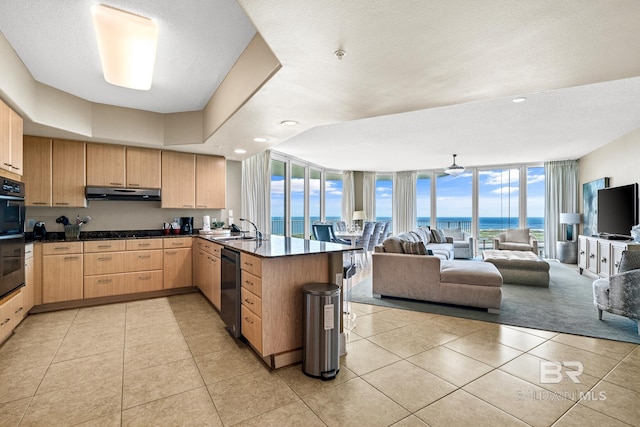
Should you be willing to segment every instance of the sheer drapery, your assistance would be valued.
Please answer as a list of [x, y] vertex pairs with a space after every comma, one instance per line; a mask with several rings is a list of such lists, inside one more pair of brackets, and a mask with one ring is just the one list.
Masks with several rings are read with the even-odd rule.
[[556, 258], [556, 243], [561, 235], [562, 229], [562, 225], [559, 220], [561, 213], [575, 213], [579, 212], [578, 202], [579, 194], [579, 165], [577, 160], [568, 160], [564, 161], [545, 162], [545, 183], [546, 189], [545, 218], [545, 257], [550, 258]]
[[354, 175], [354, 171], [343, 171], [343, 181], [342, 198], [341, 211], [342, 219], [347, 222], [351, 223], [355, 205]]
[[271, 228], [270, 213], [271, 201], [270, 187], [271, 179], [271, 154], [268, 149], [247, 159], [242, 162], [242, 196], [241, 201], [242, 213], [242, 217], [254, 222], [260, 231], [264, 234], [271, 234]]
[[396, 234], [411, 230], [416, 227], [417, 219], [416, 192], [417, 176], [417, 171], [407, 171], [403, 172], [398, 172], [394, 174], [394, 188], [393, 192], [394, 196], [393, 211], [393, 228], [394, 234]]
[[375, 194], [376, 176], [375, 172], [363, 172], [363, 204], [362, 208], [365, 214], [365, 217], [370, 221], [375, 219]]

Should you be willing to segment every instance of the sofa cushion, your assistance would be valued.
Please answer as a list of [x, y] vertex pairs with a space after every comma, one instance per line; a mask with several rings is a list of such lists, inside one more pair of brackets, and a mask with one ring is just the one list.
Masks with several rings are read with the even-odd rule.
[[504, 242], [503, 243], [502, 241], [499, 245], [499, 249], [502, 250], [523, 251], [531, 251], [532, 249], [531, 245], [527, 243]]
[[640, 251], [623, 251], [622, 256], [620, 263], [618, 272], [620, 273], [632, 270], [640, 269]]
[[386, 239], [382, 242], [383, 247], [385, 252], [394, 253], [404, 253], [401, 243], [403, 241], [398, 237], [394, 236]]
[[445, 243], [447, 242], [446, 237], [443, 232], [442, 230], [436, 229], [432, 229], [431, 232], [432, 242], [437, 243]]
[[405, 241], [414, 242], [422, 241], [422, 240], [419, 235], [411, 231], [407, 231], [409, 232], [404, 232], [397, 235], [397, 237], [401, 240]]
[[494, 265], [488, 263], [469, 261], [460, 261], [450, 260], [441, 262], [441, 283], [452, 283], [485, 286], [501, 287], [503, 283], [502, 275]]
[[429, 231], [422, 228], [418, 228], [418, 229], [412, 231], [412, 233], [414, 233], [419, 236], [422, 242], [426, 245], [430, 242], [430, 233]]
[[454, 229], [444, 229], [442, 230], [443, 232], [446, 237], [452, 237], [454, 242], [458, 241], [462, 241], [464, 238], [461, 228], [456, 228]]
[[523, 243], [529, 243], [530, 228], [524, 228], [522, 229], [510, 229], [506, 230], [505, 239], [506, 242]]
[[401, 241], [401, 245], [404, 252], [406, 254], [423, 255], [427, 255], [427, 250], [423, 242], [413, 242]]

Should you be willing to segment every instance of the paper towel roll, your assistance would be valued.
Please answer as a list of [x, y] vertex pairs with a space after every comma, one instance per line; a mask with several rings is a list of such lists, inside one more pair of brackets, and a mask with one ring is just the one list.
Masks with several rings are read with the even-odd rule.
[[205, 215], [204, 217], [203, 215], [203, 230], [207, 230], [206, 231], [210, 230], [210, 223], [211, 225], [210, 217], [209, 215]]

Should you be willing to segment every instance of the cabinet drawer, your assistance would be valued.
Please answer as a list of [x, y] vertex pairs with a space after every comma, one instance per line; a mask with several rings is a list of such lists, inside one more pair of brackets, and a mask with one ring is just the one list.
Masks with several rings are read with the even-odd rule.
[[130, 239], [126, 241], [126, 250], [130, 251], [131, 250], [157, 249], [162, 249], [162, 239]]
[[243, 252], [241, 255], [241, 268], [246, 271], [256, 276], [260, 277], [262, 276], [261, 269], [261, 259], [247, 254]]
[[162, 270], [163, 266], [163, 252], [160, 250], [150, 250], [148, 251], [133, 251], [125, 253], [124, 267], [126, 272], [133, 272], [151, 270]]
[[34, 243], [29, 243], [25, 245], [25, 259], [28, 259], [33, 258]]
[[103, 252], [125, 251], [125, 241], [121, 240], [106, 240], [104, 241], [92, 241], [84, 242], [84, 253]]
[[93, 298], [117, 295], [120, 295], [126, 293], [126, 279], [125, 274], [115, 274], [91, 276], [85, 276], [84, 281], [84, 298]]
[[133, 293], [153, 291], [163, 289], [163, 270], [158, 270], [156, 271], [149, 271], [133, 273], [126, 273], [126, 293]]
[[83, 242], [60, 242], [58, 243], [47, 243], [43, 244], [42, 251], [42, 255], [49, 255], [72, 254], [82, 254], [83, 250], [82, 251]]
[[164, 238], [164, 249], [177, 248], [190, 248], [192, 245], [192, 237], [184, 237], [182, 238], [178, 237], [173, 238]]
[[213, 243], [212, 252], [213, 255], [219, 258], [221, 257], [221, 253], [222, 245], [218, 245], [220, 244]]
[[250, 310], [256, 315], [261, 317], [262, 311], [261, 302], [261, 298], [255, 295], [243, 287], [241, 290], [241, 295], [242, 305], [243, 305]]
[[89, 276], [94, 275], [99, 275], [117, 273], [121, 273], [125, 272], [124, 265], [125, 252], [107, 252], [105, 253], [90, 253], [84, 255], [84, 267], [85, 275]]
[[196, 245], [197, 249], [210, 253], [212, 253], [212, 250], [214, 243], [208, 240], [198, 238], [196, 242]]
[[254, 275], [243, 270], [241, 273], [241, 287], [245, 288], [260, 298], [262, 296], [261, 291], [262, 286], [261, 282], [261, 278]]
[[262, 353], [262, 329], [261, 318], [253, 313], [243, 305], [241, 307], [241, 333], [252, 345], [259, 353]]

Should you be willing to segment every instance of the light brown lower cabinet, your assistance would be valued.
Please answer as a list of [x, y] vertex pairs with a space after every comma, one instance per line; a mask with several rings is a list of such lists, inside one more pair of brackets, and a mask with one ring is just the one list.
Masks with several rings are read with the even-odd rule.
[[177, 249], [165, 249], [163, 258], [164, 262], [164, 289], [192, 286], [192, 269], [191, 248], [179, 248]]
[[26, 314], [23, 299], [23, 294], [22, 290], [18, 290], [13, 293], [0, 300], [0, 343], [2, 343], [6, 338], [10, 336], [13, 330], [22, 320]]
[[194, 252], [193, 261], [193, 279], [194, 283], [216, 308], [220, 311], [221, 299], [220, 277], [221, 273], [221, 263], [220, 254], [221, 246], [212, 242], [198, 238]]
[[83, 299], [83, 261], [82, 242], [62, 242], [58, 243], [43, 243], [42, 256], [42, 300], [43, 304]]

